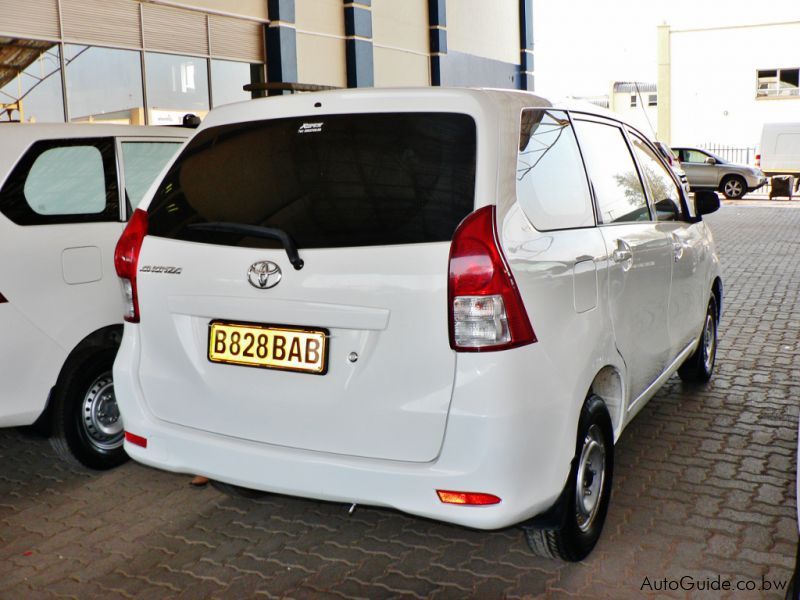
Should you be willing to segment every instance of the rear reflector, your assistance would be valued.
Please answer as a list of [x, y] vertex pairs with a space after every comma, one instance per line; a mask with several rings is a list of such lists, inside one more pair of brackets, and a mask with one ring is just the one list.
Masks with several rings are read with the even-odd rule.
[[464, 505], [491, 505], [500, 503], [501, 499], [495, 495], [483, 493], [437, 490], [437, 494], [442, 503]]
[[125, 431], [125, 440], [130, 443], [145, 448], [147, 447], [147, 439], [127, 431]]

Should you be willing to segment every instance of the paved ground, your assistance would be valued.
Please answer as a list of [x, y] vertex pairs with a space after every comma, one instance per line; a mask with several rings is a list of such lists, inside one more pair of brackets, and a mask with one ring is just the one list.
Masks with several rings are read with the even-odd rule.
[[[212, 488], [190, 489], [187, 477], [159, 472], [131, 463], [112, 472], [98, 473], [64, 467], [52, 455], [47, 442], [14, 430], [0, 431], [0, 598], [19, 599], [46, 597], [106, 598], [385, 597], [405, 596], [459, 598], [535, 597], [632, 598], [686, 575], [700, 582], [722, 580], [762, 586], [762, 578], [784, 581], [790, 574], [797, 537], [793, 488], [800, 374], [800, 209], [727, 206], [711, 218], [726, 269], [727, 295], [716, 377], [708, 387], [691, 390], [674, 377], [630, 426], [619, 443], [612, 504], [602, 540], [587, 562], [569, 565], [530, 557], [517, 530], [481, 533], [365, 507], [348, 517], [345, 506], [281, 497], [252, 501], [230, 499]], [[734, 593], [733, 598], [782, 596], [760, 591]]]

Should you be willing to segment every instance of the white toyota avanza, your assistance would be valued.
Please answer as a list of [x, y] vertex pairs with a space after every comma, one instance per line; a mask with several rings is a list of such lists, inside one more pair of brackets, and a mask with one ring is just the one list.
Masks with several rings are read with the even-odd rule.
[[134, 459], [166, 470], [207, 475], [231, 493], [244, 488], [356, 504], [378, 505], [484, 530], [522, 523], [533, 551], [576, 561], [589, 554], [601, 532], [611, 491], [614, 443], [633, 416], [676, 370], [686, 380], [707, 381], [713, 371], [722, 294], [719, 263], [710, 232], [700, 216], [720, 206], [713, 192], [688, 201], [674, 175], [643, 135], [594, 107], [569, 106], [523, 92], [459, 89], [377, 89], [326, 92], [258, 100], [213, 110], [131, 220], [114, 255], [127, 304], [124, 338], [113, 370], [126, 432], [125, 448]]

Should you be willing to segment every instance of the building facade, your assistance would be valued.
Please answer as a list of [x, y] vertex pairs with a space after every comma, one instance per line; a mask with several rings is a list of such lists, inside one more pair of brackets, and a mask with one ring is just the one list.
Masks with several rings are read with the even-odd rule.
[[[187, 112], [203, 117], [212, 107], [268, 93], [281, 93], [275, 84], [298, 83], [341, 87], [461, 85], [533, 89], [532, 0], [253, 0], [0, 0], [0, 121], [49, 122], [109, 122], [143, 124], [177, 124]], [[256, 91], [243, 91], [246, 84], [255, 84]]]
[[674, 145], [722, 145], [754, 148], [759, 142], [763, 124], [770, 122], [800, 121], [800, 21], [689, 29], [672, 29], [667, 25], [658, 28], [658, 88], [659, 92], [658, 121], [658, 137]]

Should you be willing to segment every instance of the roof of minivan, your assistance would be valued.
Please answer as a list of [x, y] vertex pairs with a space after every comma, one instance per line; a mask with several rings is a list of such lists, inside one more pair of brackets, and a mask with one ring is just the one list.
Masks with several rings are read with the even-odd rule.
[[23, 139], [28, 140], [97, 137], [138, 137], [142, 136], [151, 137], [190, 137], [195, 130], [180, 127], [103, 124], [71, 123], [3, 123], [0, 126], [0, 137], [5, 141], [13, 138], [17, 140]]
[[522, 107], [558, 108], [595, 114], [624, 122], [620, 115], [588, 102], [572, 98], [546, 97], [526, 91], [497, 88], [435, 87], [374, 88], [360, 88], [309, 92], [264, 98], [229, 104], [212, 110], [200, 125], [201, 129], [225, 123], [246, 121], [267, 118], [267, 113], [304, 104], [308, 106], [308, 115], [318, 110], [326, 115], [331, 113], [325, 106], [326, 101], [340, 108], [344, 105], [353, 112], [370, 111], [370, 105], [391, 100], [418, 100], [420, 105], [409, 105], [407, 110], [424, 110], [424, 100], [438, 101], [449, 99], [477, 100], [487, 109], [493, 108], [501, 112], [505, 109], [517, 110]]

